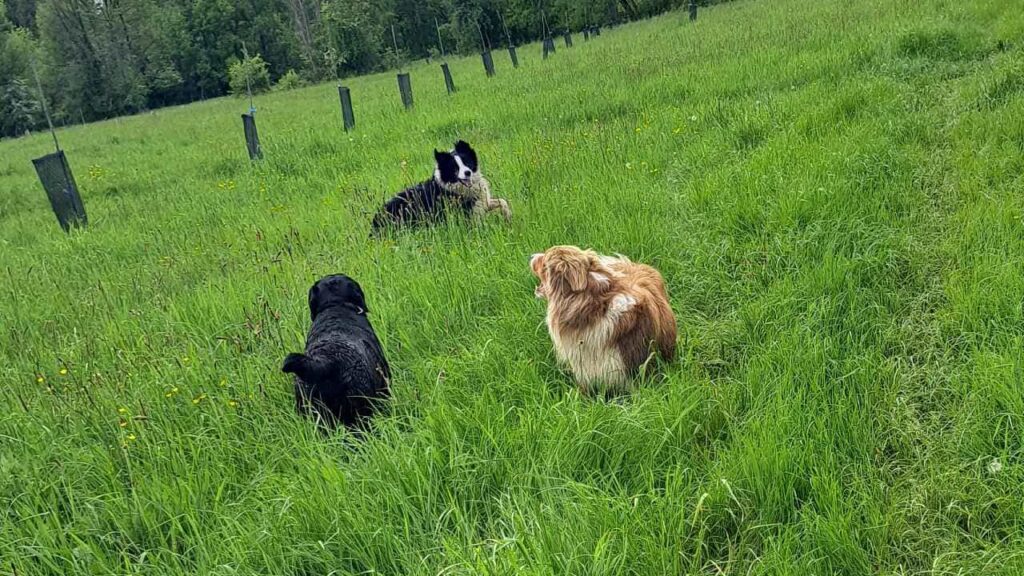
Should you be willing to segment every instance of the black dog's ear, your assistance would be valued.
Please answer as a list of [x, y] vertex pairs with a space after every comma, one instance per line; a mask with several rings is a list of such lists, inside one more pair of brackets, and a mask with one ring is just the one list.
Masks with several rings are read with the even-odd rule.
[[308, 298], [311, 320], [315, 320], [319, 306], [319, 281], [310, 288]]
[[352, 304], [361, 309], [363, 314], [369, 313], [369, 310], [365, 300], [365, 296], [359, 284], [355, 282], [353, 282]]
[[456, 153], [463, 154], [471, 154], [474, 152], [472, 147], [466, 142], [462, 140], [460, 140], [455, 143], [454, 149]]

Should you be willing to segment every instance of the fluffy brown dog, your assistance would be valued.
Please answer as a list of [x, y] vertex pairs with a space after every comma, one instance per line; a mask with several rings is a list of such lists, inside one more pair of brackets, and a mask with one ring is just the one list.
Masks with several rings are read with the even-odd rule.
[[548, 301], [546, 321], [559, 361], [568, 364], [583, 392], [602, 384], [613, 390], [620, 388], [657, 352], [665, 361], [671, 361], [675, 354], [677, 327], [662, 277], [653, 267], [631, 262], [628, 258], [602, 256], [592, 251], [570, 246], [557, 246], [531, 257], [531, 269], [541, 281], [534, 294]]

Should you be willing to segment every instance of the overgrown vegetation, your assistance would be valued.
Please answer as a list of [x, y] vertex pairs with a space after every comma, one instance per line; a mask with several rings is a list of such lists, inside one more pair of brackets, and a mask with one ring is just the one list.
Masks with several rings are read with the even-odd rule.
[[[257, 97], [264, 161], [248, 162], [239, 117], [246, 104], [229, 98], [60, 131], [90, 216], [90, 227], [66, 237], [56, 224], [29, 160], [53, 150], [44, 134], [0, 144], [0, 571], [25, 576], [80, 574], [212, 575], [439, 574], [1015, 575], [1024, 573], [1024, 79], [1024, 12], [1004, 0], [743, 0], [704, 11], [693, 26], [682, 12], [626, 25], [543, 60], [537, 43], [521, 48], [518, 71], [496, 52], [497, 76], [485, 78], [479, 56], [450, 61], [459, 92], [448, 97], [437, 64], [409, 66], [417, 106], [403, 111], [393, 73], [350, 79], [358, 129], [343, 133], [335, 82]], [[557, 242], [622, 253], [657, 267], [665, 276], [681, 329], [679, 361], [619, 402], [581, 398], [553, 357], [526, 257]], [[394, 404], [364, 441], [320, 434], [293, 413], [290, 383], [279, 371], [284, 352], [300, 348], [308, 325], [306, 292], [315, 278], [336, 271], [359, 278], [393, 370]], [[388, 241], [368, 242], [369, 216], [388, 195], [431, 174], [432, 150], [458, 138], [473, 142], [496, 193], [512, 202], [514, 221], [409, 232]]]
[[[503, 45], [508, 39], [520, 43], [567, 29], [577, 31], [584, 26], [639, 19], [668, 10], [683, 0], [309, 0], [248, 0], [236, 3], [219, 0], [132, 0], [115, 2], [87, 0], [0, 0], [0, 95], [10, 91], [9, 84], [29, 81], [28, 62], [34, 52], [58, 123], [79, 123], [214, 97], [234, 91], [230, 70], [246, 51], [263, 57], [273, 84], [292, 69], [308, 80], [324, 80], [385, 69], [437, 52], [439, 34], [448, 52], [477, 52], [482, 44]], [[42, 119], [21, 115], [16, 121], [0, 122], [0, 137], [22, 134], [24, 123], [41, 127]], [[0, 98], [0, 119], [19, 108]], [[395, 53], [392, 26], [400, 43]]]

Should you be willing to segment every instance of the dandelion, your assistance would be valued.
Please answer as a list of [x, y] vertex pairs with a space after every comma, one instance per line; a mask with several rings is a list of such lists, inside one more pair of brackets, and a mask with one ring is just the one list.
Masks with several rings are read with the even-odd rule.
[[233, 408], [237, 408], [238, 404], [238, 402], [234, 400], [229, 400], [227, 403], [229, 407]]
[[63, 376], [66, 375], [67, 375], [68, 371], [66, 368], [62, 368], [59, 370], [59, 374]]
[[129, 434], [126, 438], [130, 441], [135, 441], [137, 438], [135, 434]]
[[123, 415], [128, 413], [130, 411], [125, 407], [121, 407], [119, 408], [118, 409], [118, 413]]
[[182, 362], [184, 363], [188, 363], [190, 360], [191, 359], [187, 356], [186, 356], [182, 358]]
[[165, 398], [170, 398], [178, 394], [179, 392], [179, 388], [177, 387], [172, 387], [169, 391], [165, 393]]
[[126, 420], [122, 419], [119, 420], [119, 425], [122, 429], [123, 428], [127, 427], [128, 423]]
[[226, 379], [221, 379], [220, 383], [219, 381], [219, 385], [222, 389], [223, 388], [227, 386], [227, 382]]
[[207, 396], [205, 393], [201, 393], [201, 394], [195, 397], [192, 401], [193, 404], [196, 405], [200, 404], [203, 400], [207, 398]]
[[37, 375], [36, 381], [41, 384], [45, 382], [45, 380], [44, 376], [40, 375]]

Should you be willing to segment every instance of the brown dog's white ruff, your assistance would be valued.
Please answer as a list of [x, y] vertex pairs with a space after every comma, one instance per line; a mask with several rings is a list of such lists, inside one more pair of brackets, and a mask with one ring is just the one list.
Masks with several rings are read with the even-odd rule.
[[612, 389], [621, 388], [656, 352], [666, 361], [672, 361], [675, 355], [677, 328], [663, 279], [657, 270], [649, 266], [632, 262], [628, 258], [604, 256], [572, 246], [557, 246], [531, 257], [531, 269], [541, 282], [534, 293], [539, 298], [546, 298], [548, 302], [546, 321], [558, 360], [569, 366], [583, 392], [602, 384]]

